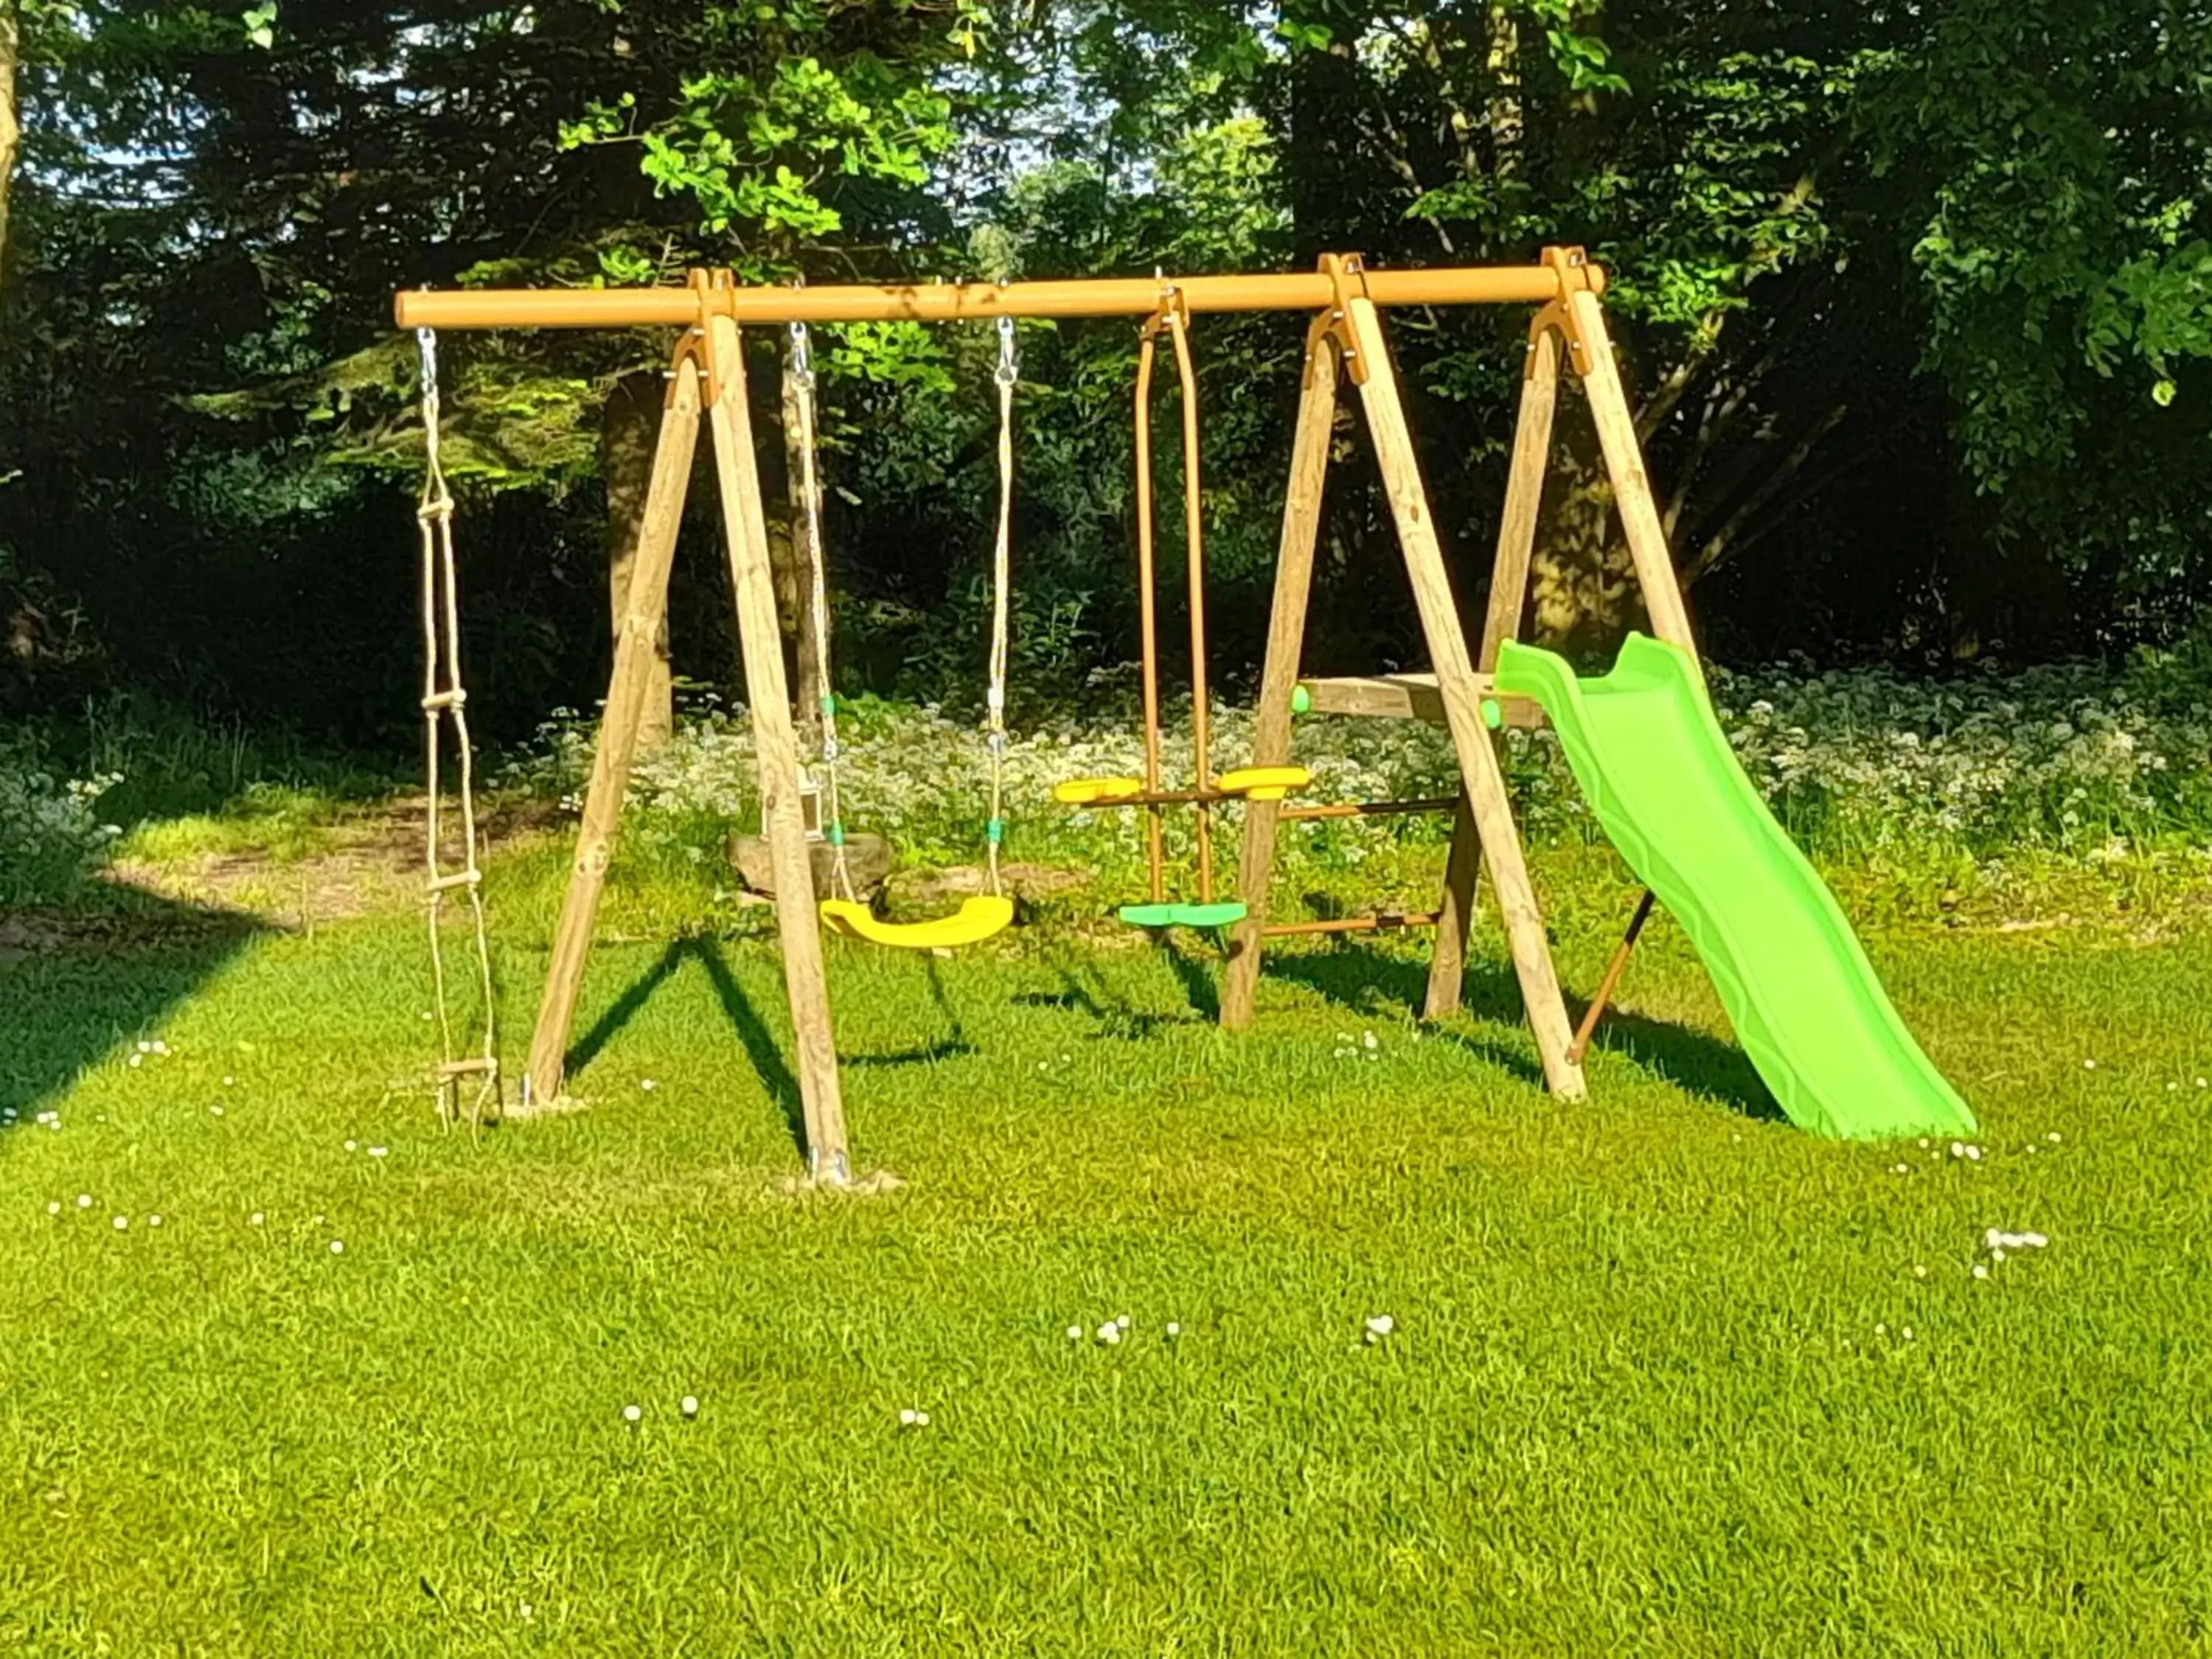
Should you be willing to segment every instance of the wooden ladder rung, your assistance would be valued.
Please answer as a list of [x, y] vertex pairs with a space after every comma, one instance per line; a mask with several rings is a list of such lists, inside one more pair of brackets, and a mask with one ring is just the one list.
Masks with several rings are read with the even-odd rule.
[[428, 884], [428, 892], [434, 895], [454, 890], [478, 885], [482, 880], [482, 872], [473, 867], [451, 875], [442, 876], [431, 879]]
[[465, 689], [455, 689], [430, 696], [422, 700], [422, 708], [428, 714], [465, 707], [467, 701], [467, 694]]
[[477, 1074], [493, 1075], [500, 1071], [499, 1062], [494, 1059], [479, 1057], [446, 1063], [438, 1067], [438, 1075], [441, 1078], [449, 1079]]

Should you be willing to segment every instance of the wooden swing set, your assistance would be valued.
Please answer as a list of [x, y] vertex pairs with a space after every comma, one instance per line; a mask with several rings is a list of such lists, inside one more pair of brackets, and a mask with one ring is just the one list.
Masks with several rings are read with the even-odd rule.
[[[1357, 256], [1327, 255], [1315, 273], [921, 286], [744, 287], [726, 272], [696, 272], [681, 289], [404, 292], [395, 307], [403, 329], [680, 328], [573, 872], [556, 931], [519, 1108], [526, 1115], [558, 1102], [579, 993], [632, 763], [702, 414], [710, 428], [744, 659], [810, 1164], [818, 1180], [842, 1184], [851, 1175], [820, 933], [823, 927], [890, 944], [960, 944], [997, 930], [1012, 912], [994, 884], [992, 915], [899, 927], [872, 921], [849, 893], [817, 912], [798, 739], [792, 713], [742, 354], [744, 328], [866, 321], [988, 321], [1000, 325], [1000, 495], [990, 708], [992, 869], [1002, 836], [1006, 605], [1012, 480], [1012, 323], [1019, 318], [1140, 318], [1139, 555], [1145, 664], [1146, 775], [1072, 781], [1054, 791], [1066, 805], [1145, 811], [1151, 893], [1122, 915], [1138, 926], [1227, 928], [1230, 947], [1220, 1018], [1232, 1030], [1249, 1025], [1267, 939], [1425, 925], [1436, 931], [1425, 1012], [1437, 1018], [1457, 1010], [1480, 870], [1487, 867], [1548, 1088], [1561, 1098], [1582, 1097], [1581, 1054], [1614, 974], [1577, 1033], [1571, 1028], [1494, 744], [1498, 727], [1539, 720], [1534, 706], [1493, 695], [1497, 653], [1522, 624], [1563, 362], [1584, 386], [1654, 634], [1695, 654], [1688, 619], [1602, 315], [1603, 273], [1576, 249], [1548, 249], [1536, 265], [1370, 271]], [[1192, 319], [1200, 314], [1282, 310], [1311, 315], [1251, 763], [1216, 776], [1210, 751]], [[1380, 314], [1392, 306], [1535, 305], [1508, 485], [1480, 650], [1471, 651], [1423, 484]], [[1428, 673], [1333, 679], [1302, 677], [1301, 659], [1339, 387], [1347, 378], [1358, 392], [1433, 665]], [[1434, 914], [1268, 924], [1269, 888], [1282, 822], [1419, 811], [1453, 811], [1455, 822], [1443, 894]], [[1151, 485], [1150, 388], [1158, 340], [1168, 337], [1182, 386], [1194, 736], [1190, 785], [1167, 787], [1162, 750]], [[1455, 799], [1285, 805], [1310, 780], [1291, 759], [1293, 713], [1426, 719], [1448, 726], [1462, 778]], [[1197, 902], [1168, 896], [1161, 813], [1174, 806], [1196, 813]], [[1237, 900], [1222, 901], [1213, 888], [1213, 811], [1231, 800], [1245, 806]], [[820, 594], [818, 489], [809, 449], [806, 536]], [[425, 709], [434, 726], [459, 690], [449, 662], [447, 691], [434, 672]], [[824, 694], [825, 737], [833, 745], [835, 704]]]

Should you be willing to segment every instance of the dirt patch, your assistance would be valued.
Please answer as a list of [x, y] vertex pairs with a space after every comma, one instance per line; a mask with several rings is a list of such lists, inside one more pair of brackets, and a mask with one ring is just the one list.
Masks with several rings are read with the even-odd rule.
[[[258, 849], [205, 854], [173, 861], [120, 860], [107, 877], [117, 885], [169, 902], [236, 913], [289, 931], [422, 904], [425, 881], [424, 799], [398, 800], [320, 830], [315, 851], [289, 857]], [[479, 822], [479, 836], [493, 847], [523, 839], [562, 823], [565, 816], [550, 802], [523, 801], [487, 811]]]

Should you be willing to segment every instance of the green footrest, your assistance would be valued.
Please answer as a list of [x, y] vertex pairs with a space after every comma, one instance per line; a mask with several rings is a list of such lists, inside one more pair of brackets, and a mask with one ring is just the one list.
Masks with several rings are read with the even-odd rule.
[[1180, 927], [1206, 929], [1226, 927], [1246, 919], [1249, 907], [1237, 902], [1200, 904], [1170, 902], [1125, 906], [1117, 912], [1121, 921], [1148, 930]]

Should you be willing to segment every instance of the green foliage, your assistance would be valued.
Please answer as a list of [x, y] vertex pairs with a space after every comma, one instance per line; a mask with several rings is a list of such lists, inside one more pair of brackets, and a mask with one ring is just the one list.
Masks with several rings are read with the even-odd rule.
[[[1707, 631], [1725, 654], [1762, 659], [1791, 645], [1942, 657], [2075, 652], [2174, 637], [2212, 586], [2202, 423], [2212, 334], [2204, 0], [1866, 8], [1525, 0], [1477, 8], [1308, 0], [1262, 9], [1145, 0], [1059, 3], [426, 0], [399, 9], [45, 0], [24, 9], [27, 152], [0, 349], [0, 520], [10, 609], [80, 618], [79, 671], [273, 711], [350, 738], [405, 741], [408, 494], [420, 453], [412, 347], [387, 325], [397, 286], [658, 284], [707, 263], [757, 281], [996, 278], [1297, 267], [1334, 247], [1387, 264], [1527, 259], [1551, 242], [1588, 246], [1612, 271], [1612, 312], [1665, 512]], [[905, 325], [818, 330], [838, 599], [859, 685], [960, 701], [974, 692], [973, 595], [994, 503], [988, 338]], [[471, 657], [492, 671], [483, 717], [517, 732], [600, 674], [599, 408], [617, 378], [659, 363], [661, 339], [520, 333], [447, 340], [447, 459], [469, 499]], [[1072, 319], [1024, 330], [1018, 567], [1030, 683], [1079, 697], [1091, 672], [1133, 651], [1128, 327]], [[1282, 319], [1206, 318], [1197, 334], [1219, 672], [1254, 659], [1287, 448], [1298, 331]], [[1519, 318], [1411, 313], [1391, 319], [1440, 526], [1470, 554], [1488, 544], [1522, 343]], [[1352, 445], [1333, 479], [1314, 653], [1351, 667], [1420, 655], [1371, 474]], [[1604, 541], [1588, 433], [1569, 416], [1547, 548]], [[727, 676], [720, 597], [680, 574], [675, 634], [688, 671]], [[766, 338], [756, 365], [768, 498], [783, 501]], [[0, 699], [26, 706], [51, 647], [37, 641], [7, 658]], [[1180, 576], [1170, 512], [1163, 582]]]
[[35, 732], [0, 730], [0, 914], [11, 908], [52, 905], [81, 898], [120, 829], [103, 817], [102, 798], [119, 779], [110, 776], [66, 777], [59, 769], [59, 763]]
[[[560, 125], [562, 146], [637, 145], [641, 172], [659, 196], [685, 203], [709, 249], [733, 243], [733, 264], [745, 281], [779, 280], [793, 273], [797, 255], [898, 210], [921, 208], [933, 164], [956, 144], [955, 106], [934, 72], [948, 58], [972, 58], [987, 38], [988, 9], [963, 1], [955, 28], [943, 32], [934, 9], [905, 0], [887, 7], [804, 0], [799, 3], [707, 7], [696, 23], [678, 26], [690, 66], [672, 89], [656, 97], [628, 89]], [[608, 274], [640, 275], [634, 262]]]
[[[1865, 118], [1886, 176], [1899, 191], [1926, 321], [1922, 360], [1952, 394], [1961, 455], [1979, 487], [1999, 494], [1998, 533], [2008, 541], [2056, 539], [2072, 561], [2106, 566], [2124, 588], [2202, 569], [2203, 531], [2212, 509], [2199, 421], [2172, 407], [2212, 357], [2212, 210], [2203, 188], [2212, 159], [2212, 11], [2192, 0], [2111, 0], [2100, 5], [2045, 4], [2039, 0], [1961, 0], [1933, 14], [1910, 40], [1869, 58]], [[2126, 511], [2110, 512], [2111, 490], [2081, 491], [2081, 477], [2125, 477]]]

